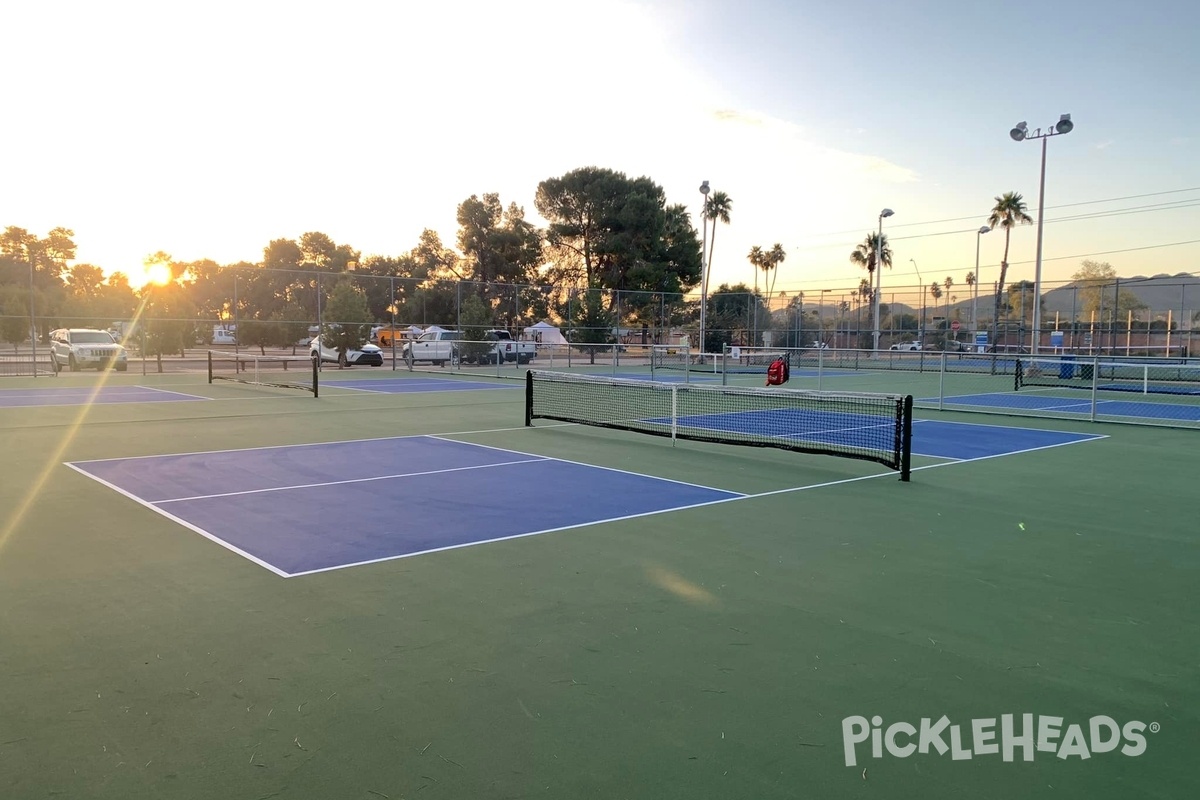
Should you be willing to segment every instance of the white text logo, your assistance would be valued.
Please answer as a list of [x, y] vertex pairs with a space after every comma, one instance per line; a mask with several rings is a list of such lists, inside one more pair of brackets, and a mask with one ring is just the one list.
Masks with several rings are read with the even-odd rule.
[[1159, 724], [1129, 721], [1121, 725], [1111, 717], [1100, 715], [1091, 717], [1085, 724], [1064, 725], [1063, 717], [1006, 714], [996, 718], [972, 719], [966, 725], [953, 724], [946, 715], [935, 721], [924, 717], [917, 726], [906, 722], [894, 722], [885, 727], [881, 717], [850, 716], [842, 720], [843, 741], [846, 766], [856, 766], [860, 755], [857, 747], [870, 740], [870, 756], [879, 760], [885, 753], [898, 758], [933, 752], [940, 756], [949, 753], [952, 760], [968, 760], [976, 756], [1001, 755], [1003, 761], [1011, 762], [1019, 751], [1024, 761], [1034, 761], [1035, 753], [1052, 753], [1060, 759], [1075, 757], [1085, 760], [1093, 755], [1117, 751], [1128, 757], [1140, 756], [1147, 748], [1146, 732], [1158, 733]]

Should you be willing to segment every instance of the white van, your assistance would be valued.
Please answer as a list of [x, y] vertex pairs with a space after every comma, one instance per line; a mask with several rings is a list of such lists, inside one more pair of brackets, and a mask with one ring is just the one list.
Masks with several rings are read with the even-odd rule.
[[211, 342], [214, 345], [236, 345], [237, 341], [234, 332], [222, 329], [218, 329], [213, 331]]

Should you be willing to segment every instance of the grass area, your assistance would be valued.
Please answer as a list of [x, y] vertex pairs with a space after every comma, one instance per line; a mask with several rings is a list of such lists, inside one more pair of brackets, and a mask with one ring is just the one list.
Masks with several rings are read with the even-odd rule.
[[[1200, 792], [1191, 757], [1200, 729], [1195, 582], [1200, 556], [1190, 496], [1196, 475], [1192, 432], [1023, 418], [1010, 424], [1106, 433], [1107, 439], [1014, 456], [920, 470], [907, 485], [866, 462], [683, 442], [575, 427], [522, 427], [522, 392], [365, 393], [322, 387], [322, 398], [170, 375], [107, 377], [110, 385], [149, 385], [211, 397], [216, 401], [0, 409], [0, 682], [0, 796], [112, 798], [709, 798], [881, 797], [894, 798], [1179, 798]], [[752, 493], [822, 484], [832, 485], [290, 579], [271, 573], [61, 465], [65, 461], [426, 433]], [[854, 715], [913, 723], [946, 715], [970, 738], [970, 720], [1026, 713], [1064, 718], [1064, 728], [1100, 715], [1161, 725], [1139, 757], [1100, 752], [1085, 760], [1038, 751], [1035, 761], [1005, 763], [999, 755], [871, 757], [869, 742], [858, 746], [856, 767], [846, 767], [841, 720]], [[63, 376], [51, 382], [17, 379], [3, 387], [91, 385], [97, 376]], [[924, 412], [934, 418], [1005, 424], [1005, 418]], [[354, 371], [347, 377], [409, 378], [389, 371]], [[532, 487], [530, 503], [556, 486]]]

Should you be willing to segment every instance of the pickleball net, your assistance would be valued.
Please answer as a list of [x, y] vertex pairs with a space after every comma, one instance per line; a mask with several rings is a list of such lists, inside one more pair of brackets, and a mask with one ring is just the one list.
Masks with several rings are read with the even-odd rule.
[[311, 392], [314, 397], [319, 397], [318, 366], [316, 359], [300, 356], [266, 356], [248, 353], [235, 353], [209, 350], [207, 354], [208, 370], [208, 382], [225, 381], [255, 386], [301, 390]]
[[531, 370], [526, 374], [526, 426], [538, 418], [707, 442], [774, 448], [877, 462], [901, 473], [901, 480], [909, 481], [912, 431], [912, 395], [812, 391], [777, 388], [749, 388], [697, 383], [666, 383], [589, 375]]
[[1015, 388], [1066, 388], [1142, 394], [1200, 395], [1200, 363], [1166, 359], [1154, 362], [1064, 356], [1025, 357], [1018, 361], [1015, 373]]

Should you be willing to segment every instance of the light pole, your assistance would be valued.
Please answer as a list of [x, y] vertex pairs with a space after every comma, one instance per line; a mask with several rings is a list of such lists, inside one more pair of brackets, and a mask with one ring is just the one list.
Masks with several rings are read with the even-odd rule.
[[885, 207], [879, 214], [876, 248], [875, 268], [876, 272], [876, 287], [873, 300], [874, 327], [873, 334], [873, 348], [876, 356], [878, 355], [880, 340], [880, 306], [882, 263], [882, 222], [884, 218], [892, 216], [894, 211]]
[[1026, 122], [1020, 122], [1010, 132], [1010, 137], [1015, 141], [1019, 142], [1029, 139], [1042, 139], [1042, 144], [1036, 253], [1033, 319], [1033, 338], [1031, 350], [1033, 354], [1037, 354], [1040, 341], [1041, 317], [1040, 308], [1044, 203], [1045, 195], [1046, 145], [1048, 137], [1071, 132], [1074, 127], [1069, 114], [1062, 114], [1059, 121], [1054, 127], [1043, 132], [1040, 128], [1030, 135]]
[[[32, 372], [35, 379], [38, 373], [37, 360], [37, 340], [35, 293], [35, 260], [32, 248], [27, 243], [25, 246], [27, 259], [29, 263], [30, 289], [29, 296], [30, 320], [30, 339], [32, 350]], [[53, 363], [53, 353], [51, 353], [51, 360]]]
[[980, 237], [984, 234], [990, 232], [991, 228], [987, 226], [982, 226], [977, 232], [977, 247], [975, 265], [972, 310], [972, 328], [973, 332], [978, 332], [977, 313], [977, 306], [979, 279], [980, 243]]
[[922, 288], [920, 295], [921, 299], [921, 305], [918, 338], [917, 340], [921, 347], [924, 347], [925, 302], [925, 295], [923, 281], [917, 264], [914, 259], [909, 258], [917, 275], [919, 284]]
[[709, 180], [704, 180], [698, 189], [703, 197], [701, 214], [702, 230], [702, 287], [699, 330], [699, 352], [702, 360], [705, 350], [705, 332], [708, 278], [706, 234], [707, 236], [707, 197], [710, 191]]

